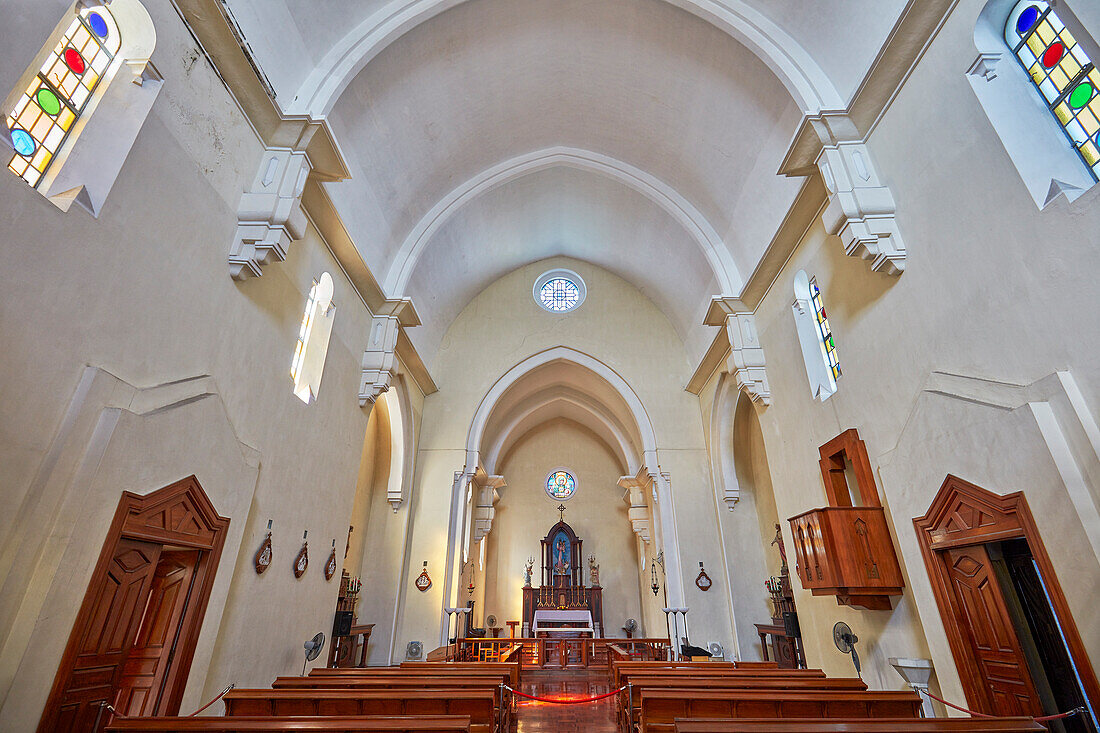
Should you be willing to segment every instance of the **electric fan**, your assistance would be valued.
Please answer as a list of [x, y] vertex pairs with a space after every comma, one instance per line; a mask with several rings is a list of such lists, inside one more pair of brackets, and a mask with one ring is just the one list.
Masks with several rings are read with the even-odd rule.
[[851, 654], [854, 665], [858, 676], [861, 676], [861, 668], [859, 658], [855, 648], [858, 638], [846, 623], [842, 621], [835, 624], [833, 630], [833, 640], [838, 650], [845, 654]]
[[314, 660], [318, 657], [325, 642], [325, 636], [323, 632], [318, 632], [312, 639], [304, 643], [305, 657], [303, 664], [303, 670], [302, 675], [304, 676], [307, 663]]

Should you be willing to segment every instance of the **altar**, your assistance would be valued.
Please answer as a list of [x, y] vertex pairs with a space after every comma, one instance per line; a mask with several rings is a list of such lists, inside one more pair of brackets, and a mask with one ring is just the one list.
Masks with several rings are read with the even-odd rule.
[[522, 635], [529, 636], [579, 637], [586, 635], [600, 638], [603, 634], [602, 603], [602, 589], [598, 583], [598, 577], [589, 578], [594, 582], [586, 585], [583, 566], [582, 541], [562, 517], [541, 541], [541, 582], [539, 586], [533, 586], [529, 577], [523, 591]]

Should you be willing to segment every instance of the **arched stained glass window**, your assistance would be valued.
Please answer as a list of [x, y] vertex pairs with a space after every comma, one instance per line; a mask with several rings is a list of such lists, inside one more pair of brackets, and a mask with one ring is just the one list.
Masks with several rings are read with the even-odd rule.
[[1006, 23], [1005, 36], [1007, 42], [1095, 179], [1100, 179], [1100, 74], [1086, 52], [1062, 22], [1052, 7], [1044, 0], [1024, 0], [1015, 6]]
[[105, 76], [112, 61], [121, 47], [121, 37], [113, 17], [105, 7], [82, 10], [73, 20], [21, 96], [6, 120], [15, 152], [7, 168], [33, 186], [37, 186]]
[[573, 496], [576, 490], [576, 482], [574, 477], [569, 471], [562, 469], [557, 469], [549, 474], [546, 481], [546, 492], [551, 498], [559, 501], [563, 501], [567, 500]]
[[841, 376], [841, 370], [835, 342], [823, 304], [821, 294], [815, 278], [810, 278], [809, 283], [809, 292], [819, 336], [819, 340], [823, 358], [830, 371], [834, 381]]

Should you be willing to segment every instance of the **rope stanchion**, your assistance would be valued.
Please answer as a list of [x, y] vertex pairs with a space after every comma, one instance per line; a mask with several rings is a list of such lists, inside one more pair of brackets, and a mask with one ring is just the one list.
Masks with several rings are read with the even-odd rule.
[[218, 696], [196, 711], [187, 717], [195, 717], [204, 711], [219, 700], [232, 689], [235, 687], [235, 683], [230, 683]]
[[[996, 716], [978, 712], [949, 702], [933, 694], [929, 691], [924, 689], [918, 689], [919, 692], [940, 703], [955, 710], [966, 713], [979, 718], [992, 718]], [[1054, 720], [1067, 718], [1084, 712], [1084, 707], [1078, 707], [1069, 711], [1056, 714], [1041, 716], [1031, 716], [1035, 721], [1040, 723]]]
[[515, 695], [528, 699], [544, 703], [559, 704], [584, 704], [594, 702], [612, 697], [626, 689], [626, 685], [605, 694], [577, 699], [559, 699], [545, 698], [524, 693], [505, 685], [505, 687]]

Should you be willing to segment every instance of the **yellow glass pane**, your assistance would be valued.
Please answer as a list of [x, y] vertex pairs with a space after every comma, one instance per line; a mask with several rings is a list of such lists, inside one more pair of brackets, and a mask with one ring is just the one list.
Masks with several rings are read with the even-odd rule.
[[39, 112], [32, 106], [28, 105], [19, 116], [17, 121], [18, 125], [29, 131], [39, 117]]
[[1060, 92], [1064, 91], [1067, 87], [1070, 80], [1068, 76], [1062, 71], [1060, 67], [1055, 67], [1049, 71], [1049, 75], [1059, 91]]
[[1094, 165], [1098, 162], [1100, 162], [1100, 150], [1098, 150], [1096, 144], [1090, 141], [1081, 146], [1080, 151], [1090, 166]]
[[1056, 38], [1057, 34], [1055, 30], [1051, 25], [1049, 20], [1044, 19], [1037, 27], [1033, 36], [1039, 38], [1044, 46], [1049, 46], [1052, 41]]
[[1072, 56], [1067, 54], [1060, 63], [1058, 67], [1069, 79], [1074, 79], [1081, 70], [1081, 65]]
[[1068, 123], [1072, 118], [1072, 114], [1065, 103], [1061, 103], [1055, 108], [1054, 112], [1059, 121], [1064, 125]]
[[43, 147], [40, 147], [31, 160], [31, 165], [40, 171], [44, 171], [51, 157], [50, 152]]
[[75, 118], [75, 116], [71, 110], [66, 106], [64, 106], [56, 119], [59, 126], [66, 130], [68, 130]]
[[1033, 34], [1028, 37], [1026, 44], [1033, 54], [1037, 57], [1041, 56], [1046, 45], [1039, 39], [1037, 35]]

